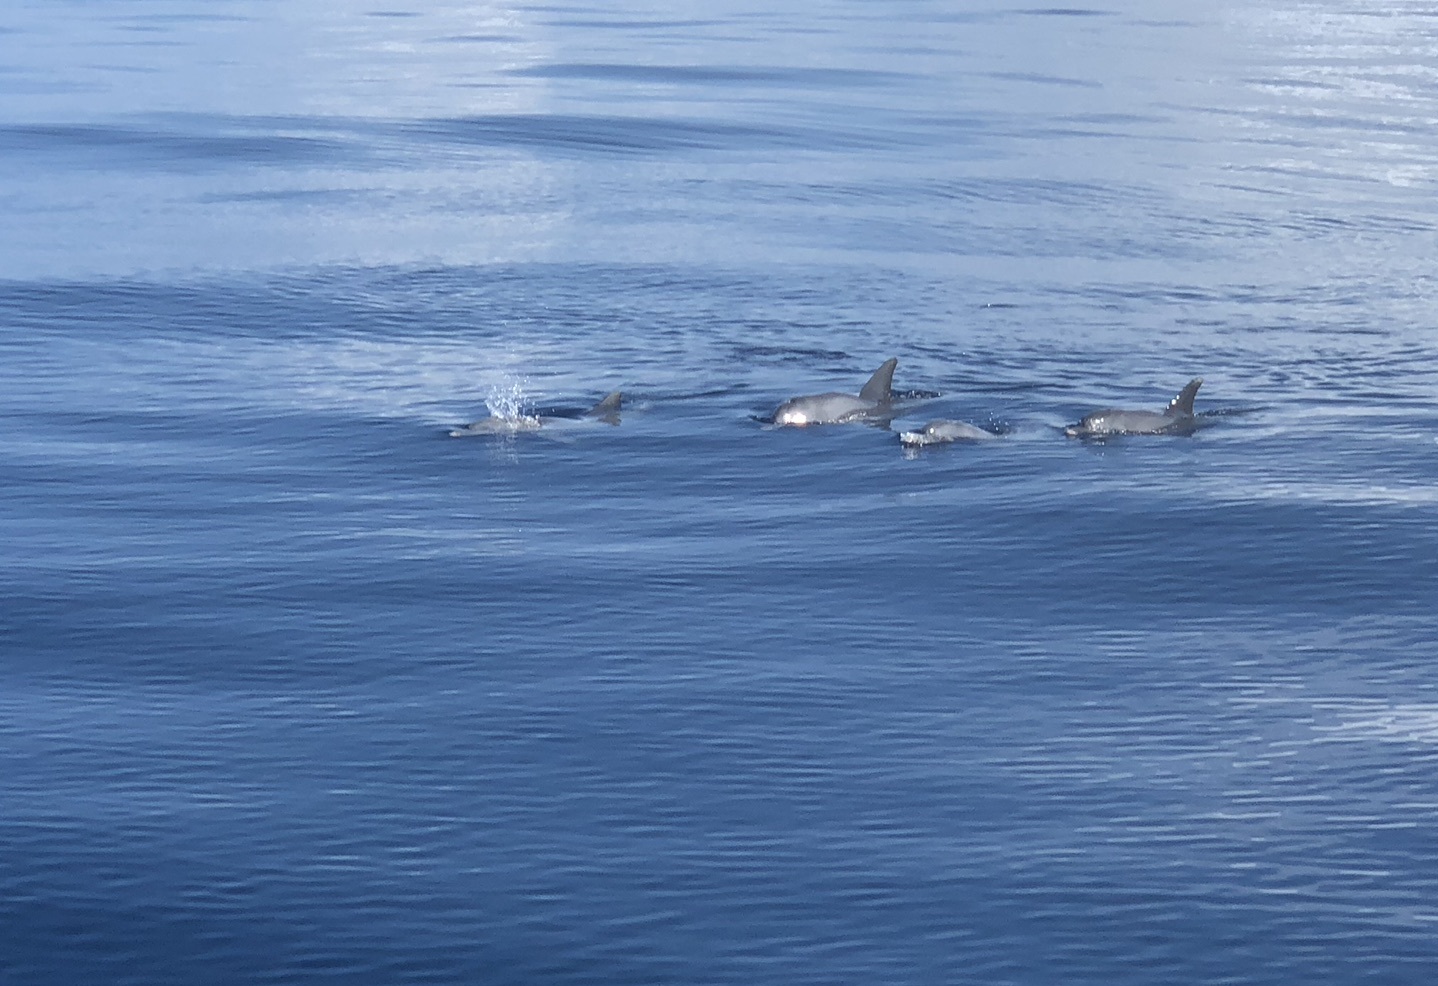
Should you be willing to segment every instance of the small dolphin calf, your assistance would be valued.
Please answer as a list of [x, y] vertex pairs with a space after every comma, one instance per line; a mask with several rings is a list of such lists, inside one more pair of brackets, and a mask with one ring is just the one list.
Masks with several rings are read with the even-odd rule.
[[857, 395], [834, 392], [797, 397], [785, 402], [774, 412], [773, 423], [782, 426], [804, 426], [818, 424], [833, 424], [870, 420], [884, 416], [890, 408], [892, 377], [897, 364], [897, 358], [891, 358], [879, 367]]
[[[523, 432], [537, 431], [548, 423], [565, 418], [521, 414], [513, 416], [492, 416], [449, 431], [449, 437], [463, 437], [483, 435], [509, 436]], [[593, 419], [612, 425], [619, 425], [622, 399], [622, 392], [616, 390], [577, 417]]]
[[1079, 423], [1065, 427], [1065, 434], [1070, 437], [1095, 438], [1118, 435], [1189, 433], [1197, 427], [1193, 407], [1194, 397], [1202, 383], [1202, 378], [1195, 378], [1188, 383], [1163, 412], [1113, 409], [1105, 409], [1089, 413]]
[[928, 423], [920, 431], [907, 431], [900, 434], [900, 442], [906, 446], [914, 447], [963, 441], [968, 442], [985, 441], [999, 438], [999, 435], [966, 423], [954, 420], [940, 419]]

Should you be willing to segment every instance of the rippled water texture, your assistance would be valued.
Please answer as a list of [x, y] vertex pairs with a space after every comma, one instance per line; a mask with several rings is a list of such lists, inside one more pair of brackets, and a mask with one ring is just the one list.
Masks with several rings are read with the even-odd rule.
[[[18, 0], [0, 25], [0, 984], [402, 983], [1426, 983], [1438, 966], [1438, 372], [1434, 368], [1438, 194], [1438, 17], [1428, 4], [1339, 2], [1036, 8], [922, 2], [702, 5]], [[857, 389], [891, 355], [902, 400], [892, 423], [799, 430], [763, 423], [791, 395]], [[1061, 428], [1100, 406], [1158, 410], [1190, 377], [1203, 376], [1195, 434], [1079, 442]], [[995, 442], [902, 450], [895, 433], [948, 417], [1003, 433]], [[450, 428], [491, 415], [539, 417], [537, 432], [449, 438]], [[626, 395], [618, 426], [581, 413], [616, 388]]]

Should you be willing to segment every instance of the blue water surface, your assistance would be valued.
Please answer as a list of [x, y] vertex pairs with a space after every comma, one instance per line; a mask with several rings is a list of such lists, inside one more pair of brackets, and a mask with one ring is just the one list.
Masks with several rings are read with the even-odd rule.
[[[0, 984], [405, 983], [919, 984], [1418, 983], [1438, 975], [1438, 114], [1431, 4], [1335, 0], [1053, 8], [949, 3], [605, 3], [17, 0], [0, 20]], [[777, 430], [763, 420], [790, 395], [857, 388], [891, 355], [904, 399], [892, 424]], [[1191, 376], [1204, 376], [1196, 434], [1078, 442], [1061, 428], [1097, 406], [1159, 409]], [[903, 451], [895, 433], [944, 416], [1003, 432], [998, 442]], [[456, 424], [536, 409], [562, 417], [537, 433], [451, 439]], [[616, 388], [627, 401], [619, 426], [572, 416]]]

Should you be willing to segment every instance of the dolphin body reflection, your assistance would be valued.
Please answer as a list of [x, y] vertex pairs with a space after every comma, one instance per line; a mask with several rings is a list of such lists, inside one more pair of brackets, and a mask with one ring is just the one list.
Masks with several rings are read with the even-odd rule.
[[897, 358], [891, 358], [878, 368], [857, 395], [834, 392], [792, 398], [779, 406], [774, 413], [772, 420], [775, 425], [801, 427], [810, 425], [833, 424], [870, 421], [883, 418], [889, 414], [892, 398], [892, 377], [897, 364]]
[[[490, 436], [509, 436], [521, 433], [538, 431], [550, 422], [567, 419], [532, 415], [516, 415], [512, 416], [491, 416], [448, 431], [449, 437]], [[622, 392], [615, 390], [578, 417], [597, 420], [612, 425], [619, 425], [622, 400]]]

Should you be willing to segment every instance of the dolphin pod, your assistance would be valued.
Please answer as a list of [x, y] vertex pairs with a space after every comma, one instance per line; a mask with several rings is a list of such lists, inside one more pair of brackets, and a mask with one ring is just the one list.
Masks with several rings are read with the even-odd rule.
[[[774, 425], [802, 427], [812, 425], [864, 422], [886, 422], [894, 416], [892, 384], [898, 358], [890, 358], [877, 369], [857, 395], [835, 392], [796, 397], [781, 404], [772, 415]], [[1193, 378], [1162, 412], [1115, 409], [1104, 409], [1092, 412], [1063, 430], [1069, 437], [1100, 438], [1121, 435], [1186, 434], [1197, 428], [1193, 406], [1194, 397], [1202, 382], [1202, 378]], [[901, 444], [912, 447], [958, 442], [980, 442], [998, 438], [998, 434], [961, 421], [939, 419], [928, 423], [921, 430], [900, 432]]]
[[[878, 367], [857, 394], [830, 392], [794, 397], [780, 404], [769, 420], [773, 425], [785, 427], [855, 423], [887, 424], [895, 415], [892, 381], [899, 360], [891, 357]], [[1190, 434], [1200, 426], [1194, 411], [1194, 398], [1204, 380], [1195, 377], [1160, 411], [1105, 408], [1093, 411], [1062, 430], [1069, 438], [1104, 439], [1112, 436]], [[915, 431], [904, 431], [899, 434], [900, 443], [911, 448], [960, 442], [973, 443], [996, 440], [1002, 435], [958, 420], [936, 419]], [[492, 416], [449, 430], [450, 437], [483, 436], [507, 436], [539, 430], [562, 416], [519, 415]], [[583, 413], [567, 415], [619, 425], [623, 392], [614, 391]]]

